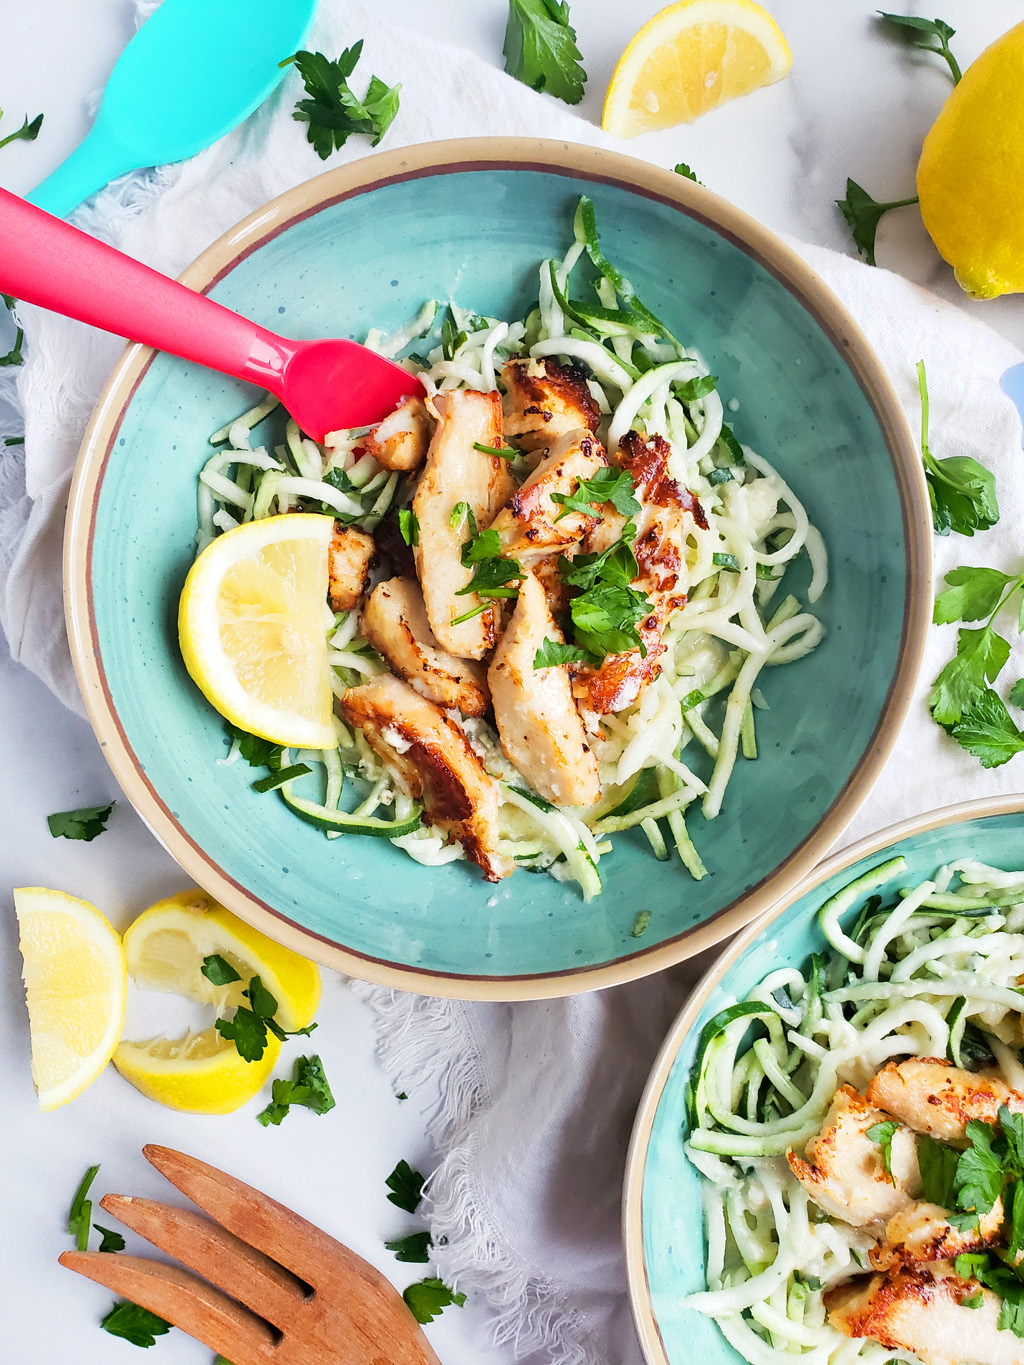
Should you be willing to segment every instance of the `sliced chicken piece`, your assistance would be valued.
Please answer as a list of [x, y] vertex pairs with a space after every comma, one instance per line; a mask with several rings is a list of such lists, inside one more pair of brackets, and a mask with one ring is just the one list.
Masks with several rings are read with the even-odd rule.
[[431, 437], [431, 421], [422, 399], [410, 397], [406, 399], [362, 440], [363, 451], [372, 456], [385, 468], [391, 471], [410, 472], [418, 468], [424, 461]]
[[884, 1168], [881, 1146], [866, 1135], [868, 1129], [890, 1117], [871, 1105], [853, 1088], [845, 1085], [836, 1092], [821, 1134], [807, 1143], [805, 1159], [787, 1152], [789, 1166], [813, 1199], [828, 1214], [859, 1228], [886, 1220], [911, 1204], [920, 1187], [915, 1136], [903, 1126], [894, 1132], [891, 1147], [892, 1177]]
[[599, 519], [598, 508], [591, 513], [569, 510], [552, 499], [552, 494], [567, 495], [575, 492], [581, 480], [591, 479], [597, 471], [608, 464], [602, 443], [586, 429], [576, 428], [558, 438], [539, 465], [513, 494], [491, 524], [501, 537], [503, 554], [516, 558], [536, 552], [548, 553], [578, 544]]
[[[1024, 1341], [1011, 1331], [998, 1329], [1001, 1299], [973, 1279], [965, 1280], [955, 1275], [950, 1262], [936, 1262], [925, 1268], [901, 1271], [891, 1276], [874, 1275], [865, 1281], [862, 1277], [825, 1294], [829, 1324], [849, 1337], [874, 1339], [888, 1350], [913, 1352], [927, 1365], [1024, 1365]], [[964, 1307], [964, 1299], [973, 1299], [980, 1291], [983, 1299], [977, 1308]]]
[[897, 1212], [887, 1223], [883, 1240], [870, 1250], [869, 1255], [873, 1267], [879, 1270], [897, 1270], [901, 1267], [911, 1268], [919, 1263], [953, 1259], [960, 1254], [977, 1251], [1002, 1243], [1003, 1203], [997, 1198], [992, 1210], [980, 1216], [976, 1228], [960, 1230], [949, 1225], [947, 1211], [934, 1204], [922, 1202]]
[[352, 526], [344, 526], [336, 522], [328, 553], [329, 579], [329, 599], [331, 608], [335, 613], [351, 610], [357, 605], [366, 588], [370, 565], [376, 551], [374, 539], [369, 533]]
[[440, 648], [430, 628], [419, 586], [413, 579], [395, 577], [376, 586], [363, 609], [361, 619], [362, 634], [385, 660], [393, 672], [408, 682], [413, 689], [447, 709], [454, 708], [469, 716], [483, 716], [490, 704], [485, 669], [474, 662], [457, 658]]
[[[685, 552], [686, 538], [694, 526], [707, 530], [708, 523], [698, 499], [669, 478], [666, 471], [670, 448], [660, 435], [644, 439], [632, 430], [622, 440], [614, 462], [634, 475], [636, 497], [642, 507], [633, 519], [638, 531], [632, 547], [638, 564], [638, 575], [631, 586], [647, 595], [652, 613], [638, 627], [647, 655], [638, 648], [607, 657], [598, 669], [574, 668], [574, 696], [589, 710], [602, 714], [622, 710], [633, 704], [642, 688], [661, 672], [660, 656], [665, 652], [662, 638], [668, 618], [686, 604], [689, 581]], [[602, 552], [621, 537], [626, 518], [607, 506], [602, 521], [586, 536], [584, 552]]]
[[998, 1108], [1004, 1104], [1013, 1112], [1024, 1112], [1024, 1094], [1014, 1091], [996, 1076], [986, 1073], [970, 1073], [938, 1058], [910, 1058], [900, 1062], [890, 1062], [875, 1076], [867, 1091], [868, 1099], [917, 1131], [948, 1143], [963, 1143], [966, 1139], [966, 1123], [975, 1118], [991, 1124], [998, 1123]]
[[505, 436], [515, 438], [525, 451], [531, 451], [551, 446], [558, 437], [574, 429], [585, 428], [595, 432], [601, 417], [600, 408], [591, 393], [582, 371], [564, 366], [549, 358], [541, 359], [512, 359], [504, 366], [502, 375], [507, 391], [503, 423]]
[[469, 858], [481, 867], [487, 881], [497, 881], [514, 871], [515, 861], [498, 853], [498, 788], [483, 767], [460, 727], [437, 705], [421, 697], [405, 683], [387, 673], [346, 691], [339, 704], [344, 718], [361, 729], [367, 741], [409, 795], [424, 802], [428, 819], [462, 843]]
[[561, 642], [564, 638], [554, 621], [541, 583], [529, 573], [523, 580], [513, 615], [496, 649], [487, 674], [503, 752], [539, 795], [559, 805], [590, 806], [600, 800], [601, 790], [597, 761], [586, 742], [584, 729], [573, 700], [567, 669], [564, 665], [534, 669], [534, 658], [546, 638]]
[[514, 492], [517, 484], [505, 461], [474, 449], [474, 443], [497, 447], [501, 445], [501, 399], [497, 393], [455, 389], [433, 399], [438, 419], [413, 501], [419, 532], [415, 558], [430, 626], [441, 647], [460, 658], [481, 659], [494, 644], [498, 632], [499, 608], [488, 604], [481, 614], [453, 626], [452, 621], [482, 604], [476, 593], [457, 595], [472, 579], [474, 570], [461, 564], [462, 544], [470, 537], [463, 518], [452, 526], [452, 512], [461, 501], [471, 509], [479, 531], [486, 529]]

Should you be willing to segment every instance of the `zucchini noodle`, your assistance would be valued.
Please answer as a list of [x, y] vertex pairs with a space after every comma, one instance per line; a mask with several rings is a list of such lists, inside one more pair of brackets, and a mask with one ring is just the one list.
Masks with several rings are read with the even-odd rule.
[[866, 1269], [872, 1235], [829, 1216], [810, 1201], [784, 1158], [819, 1132], [839, 1084], [862, 1088], [890, 1058], [949, 1057], [957, 1067], [971, 1064], [962, 1051], [969, 1028], [976, 1057], [985, 1054], [1013, 1088], [1024, 1082], [1021, 982], [1024, 978], [1024, 875], [965, 860], [940, 867], [932, 878], [900, 888], [906, 862], [892, 857], [855, 879], [820, 906], [817, 919], [830, 951], [814, 955], [803, 968], [785, 967], [771, 973], [746, 999], [721, 1009], [703, 1028], [687, 1091], [687, 1156], [700, 1175], [706, 1240], [706, 1290], [686, 1296], [684, 1304], [715, 1319], [725, 1337], [751, 1365], [767, 1365], [785, 1355], [813, 1365], [881, 1365], [888, 1360], [918, 1362], [918, 1356], [865, 1338], [850, 1338], [828, 1323], [824, 1294]]
[[[482, 720], [460, 722], [471, 745], [500, 789], [501, 849], [523, 867], [577, 882], [585, 900], [601, 892], [600, 860], [611, 848], [606, 836], [636, 829], [660, 860], [675, 856], [695, 880], [707, 872], [687, 828], [687, 808], [699, 801], [705, 820], [721, 812], [737, 762], [757, 759], [754, 707], [767, 705], [758, 688], [763, 669], [799, 660], [819, 643], [824, 628], [792, 595], [770, 607], [787, 567], [803, 552], [810, 564], [809, 602], [818, 600], [828, 581], [824, 542], [795, 494], [765, 459], [736, 440], [726, 423], [723, 402], [700, 354], [683, 346], [637, 298], [632, 286], [601, 253], [590, 201], [581, 200], [566, 255], [539, 263], [537, 305], [522, 319], [491, 318], [431, 299], [409, 323], [388, 335], [371, 330], [365, 344], [416, 373], [430, 396], [460, 387], [500, 392], [502, 368], [511, 357], [551, 358], [582, 373], [602, 417], [596, 433], [612, 457], [630, 429], [668, 442], [667, 474], [697, 498], [704, 517], [690, 521], [681, 550], [684, 603], [665, 622], [660, 670], [626, 710], [602, 715], [580, 710], [606, 795], [594, 809], [557, 809], [539, 800], [504, 756], [494, 727]], [[291, 418], [283, 422], [284, 438], [258, 445], [254, 434], [282, 421], [269, 395], [210, 436], [216, 451], [203, 465], [198, 482], [198, 548], [240, 523], [288, 511], [328, 512], [371, 533], [410, 504], [412, 480], [383, 468], [362, 449], [366, 428], [331, 432], [322, 445], [307, 439]], [[306, 759], [318, 769], [300, 798], [319, 808], [362, 813], [370, 821], [381, 806], [408, 815], [408, 801], [379, 757], [339, 721], [337, 751]], [[360, 633], [358, 611], [330, 618], [327, 627], [331, 688], [336, 697], [386, 668]], [[418, 861], [434, 867], [466, 856], [440, 829], [425, 825], [391, 841]], [[379, 834], [378, 822], [364, 831], [340, 821], [328, 838], [345, 831]], [[518, 454], [509, 466], [522, 479], [531, 462]]]

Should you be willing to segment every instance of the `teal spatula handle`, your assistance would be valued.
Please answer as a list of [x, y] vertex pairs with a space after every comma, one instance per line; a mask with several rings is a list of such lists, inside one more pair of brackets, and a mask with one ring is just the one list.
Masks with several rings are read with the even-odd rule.
[[132, 154], [104, 124], [100, 117], [78, 147], [26, 197], [30, 203], [59, 218], [66, 217], [89, 196], [112, 180], [134, 169], [136, 164]]

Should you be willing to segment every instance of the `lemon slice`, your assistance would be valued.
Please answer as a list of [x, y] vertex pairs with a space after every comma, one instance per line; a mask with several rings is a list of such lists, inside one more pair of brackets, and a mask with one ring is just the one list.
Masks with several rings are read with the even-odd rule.
[[[277, 1021], [289, 1032], [311, 1024], [320, 1000], [321, 986], [318, 966], [248, 926], [201, 891], [182, 892], [153, 905], [136, 919], [123, 937], [128, 973], [143, 988], [175, 994], [214, 1007], [217, 1016], [248, 1003], [242, 992], [255, 974], [278, 1000]], [[157, 1038], [141, 1042], [122, 1042], [113, 1056], [119, 1072], [147, 1096], [171, 1108], [206, 1114], [229, 1113], [247, 1102], [261, 1089], [280, 1055], [281, 1043], [271, 1035], [261, 1060], [250, 1063], [240, 1056], [233, 1041], [222, 1038], [214, 1026], [175, 1039]], [[213, 984], [201, 971], [205, 957], [219, 955], [239, 974], [240, 980], [224, 985]]]
[[681, 0], [656, 14], [631, 40], [615, 68], [603, 108], [602, 128], [620, 139], [692, 121], [712, 108], [785, 77], [792, 65], [792, 56], [782, 31], [765, 9], [751, 0]]
[[19, 929], [31, 1033], [32, 1072], [42, 1112], [50, 1111], [74, 1099], [96, 1079], [111, 1058], [123, 1028], [126, 1000], [125, 956], [119, 936], [99, 910], [83, 900], [55, 890], [34, 887], [15, 889], [14, 900]]
[[316, 749], [335, 748], [325, 626], [328, 579], [328, 549], [334, 526], [333, 517], [310, 514], [286, 514], [240, 525], [215, 539], [197, 558], [187, 577], [179, 605], [179, 640], [187, 671], [216, 710], [236, 726], [278, 744]]

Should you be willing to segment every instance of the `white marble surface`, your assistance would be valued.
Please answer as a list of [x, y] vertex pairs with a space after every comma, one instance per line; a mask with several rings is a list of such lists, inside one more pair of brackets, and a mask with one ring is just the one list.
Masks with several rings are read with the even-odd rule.
[[[337, 979], [327, 981], [317, 1042], [340, 1103], [324, 1120], [300, 1111], [275, 1131], [256, 1126], [252, 1106], [234, 1117], [210, 1119], [171, 1114], [144, 1101], [111, 1071], [74, 1105], [42, 1118], [35, 1108], [9, 887], [40, 883], [63, 887], [102, 905], [118, 924], [184, 880], [124, 801], [118, 803], [107, 835], [89, 845], [50, 840], [44, 819], [47, 812], [112, 799], [117, 789], [87, 726], [64, 711], [36, 681], [10, 660], [0, 653], [0, 716], [6, 741], [0, 804], [0, 969], [2, 973], [0, 1079], [5, 1108], [0, 1133], [6, 1235], [0, 1241], [0, 1299], [4, 1307], [4, 1359], [35, 1365], [73, 1359], [83, 1365], [134, 1360], [134, 1348], [100, 1333], [94, 1324], [110, 1297], [57, 1267], [56, 1255], [69, 1243], [61, 1225], [75, 1184], [88, 1163], [104, 1163], [94, 1193], [115, 1189], [157, 1195], [160, 1183], [138, 1154], [145, 1140], [176, 1144], [228, 1166], [314, 1218], [403, 1283], [419, 1277], [419, 1268], [396, 1265], [381, 1244], [413, 1223], [384, 1200], [384, 1177], [401, 1156], [428, 1165], [423, 1111], [395, 1100], [373, 1057], [371, 1027], [366, 1014]], [[879, 199], [910, 194], [919, 143], [950, 88], [941, 60], [912, 53], [881, 31], [867, 0], [772, 0], [771, 7], [794, 49], [794, 70], [785, 82], [682, 128], [636, 140], [626, 150], [663, 164], [688, 161], [703, 181], [778, 231], [849, 251], [848, 233], [833, 204], [850, 174]], [[65, 155], [88, 129], [90, 102], [131, 31], [128, 0], [0, 0], [0, 100], [10, 120], [45, 112], [40, 140], [0, 151], [0, 185], [25, 192]], [[911, 208], [886, 220], [878, 237], [879, 262], [979, 314], [1024, 348], [1024, 301], [1012, 297], [979, 306], [963, 299]], [[633, 31], [660, 7], [656, 0], [574, 0], [573, 14], [591, 81], [579, 113], [596, 121], [613, 63]], [[494, 0], [378, 0], [382, 15], [464, 45], [500, 66], [505, 4]], [[953, 45], [964, 68], [997, 35], [1022, 18], [1020, 4], [1005, 0], [943, 0], [942, 6], [912, 2], [909, 11], [941, 15], [959, 29]], [[510, 1353], [486, 1346], [487, 1310], [472, 1304], [462, 1314], [450, 1311], [429, 1329], [439, 1355], [450, 1365], [511, 1359]], [[209, 1361], [209, 1354], [179, 1333], [153, 1348], [161, 1362]]]

